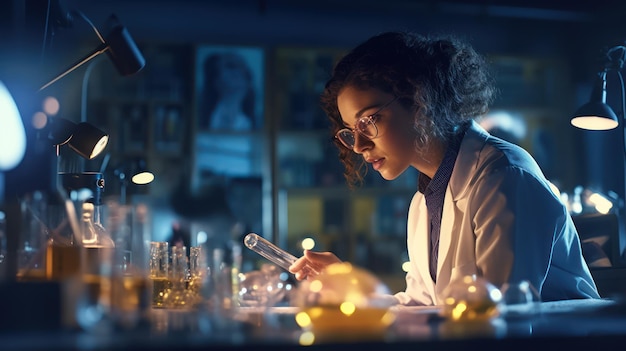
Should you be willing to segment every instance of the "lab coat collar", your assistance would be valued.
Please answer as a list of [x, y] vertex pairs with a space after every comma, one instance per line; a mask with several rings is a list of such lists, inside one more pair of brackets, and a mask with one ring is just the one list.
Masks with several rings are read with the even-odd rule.
[[[469, 189], [469, 185], [473, 177], [467, 177], [467, 174], [475, 174], [480, 159], [479, 155], [484, 147], [489, 135], [478, 123], [472, 121], [462, 141], [449, 184], [449, 192], [453, 201], [457, 201], [466, 196]], [[450, 200], [446, 197], [446, 202]]]

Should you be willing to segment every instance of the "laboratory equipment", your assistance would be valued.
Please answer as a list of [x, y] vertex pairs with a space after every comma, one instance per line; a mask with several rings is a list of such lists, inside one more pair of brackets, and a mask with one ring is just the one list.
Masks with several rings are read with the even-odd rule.
[[255, 233], [249, 233], [244, 239], [244, 244], [250, 249], [274, 263], [280, 267], [288, 271], [289, 267], [298, 259], [286, 251], [282, 249]]

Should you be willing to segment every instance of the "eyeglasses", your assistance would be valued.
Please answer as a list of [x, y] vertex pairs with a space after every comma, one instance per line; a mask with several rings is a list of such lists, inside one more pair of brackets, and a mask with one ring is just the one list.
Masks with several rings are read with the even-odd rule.
[[363, 116], [357, 119], [354, 129], [345, 128], [338, 131], [335, 136], [346, 148], [353, 150], [355, 145], [355, 132], [358, 132], [362, 136], [371, 139], [378, 137], [378, 129], [375, 123], [375, 119], [380, 112], [397, 100], [397, 97], [396, 97], [382, 106], [375, 112], [371, 115]]

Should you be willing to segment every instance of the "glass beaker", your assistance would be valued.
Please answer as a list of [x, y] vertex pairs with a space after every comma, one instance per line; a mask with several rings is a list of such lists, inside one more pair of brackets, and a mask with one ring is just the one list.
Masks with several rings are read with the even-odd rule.
[[169, 242], [159, 242], [153, 241], [150, 245], [150, 279], [152, 283], [152, 307], [162, 308], [165, 307], [164, 298], [171, 286], [169, 279]]
[[115, 243], [112, 271], [112, 296], [111, 301], [113, 318], [117, 326], [126, 329], [133, 329], [149, 319], [149, 313], [152, 306], [152, 289], [150, 289], [150, 271], [149, 267], [150, 259], [150, 233], [146, 230], [136, 230], [142, 226], [140, 222], [147, 221], [147, 209], [141, 204], [136, 206], [118, 203], [110, 200], [107, 204], [108, 215], [107, 228]]

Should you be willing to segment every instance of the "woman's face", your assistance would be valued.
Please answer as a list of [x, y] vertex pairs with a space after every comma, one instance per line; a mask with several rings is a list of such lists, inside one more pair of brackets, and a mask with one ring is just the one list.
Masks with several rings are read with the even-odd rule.
[[218, 80], [216, 83], [216, 89], [227, 94], [233, 94], [238, 93], [245, 94], [250, 85], [250, 81], [245, 61], [241, 58], [233, 54], [224, 54], [219, 62], [219, 75]]
[[365, 161], [371, 164], [374, 170], [378, 171], [385, 180], [394, 180], [410, 166], [415, 166], [420, 163], [418, 154], [415, 150], [414, 143], [416, 134], [413, 128], [413, 112], [402, 106], [398, 100], [393, 101], [395, 96], [376, 89], [361, 90], [347, 85], [339, 94], [337, 100], [338, 109], [344, 124], [348, 128], [353, 129], [358, 118], [376, 113], [374, 119], [378, 132], [377, 137], [370, 139], [355, 132], [355, 141], [354, 152], [362, 155]]

